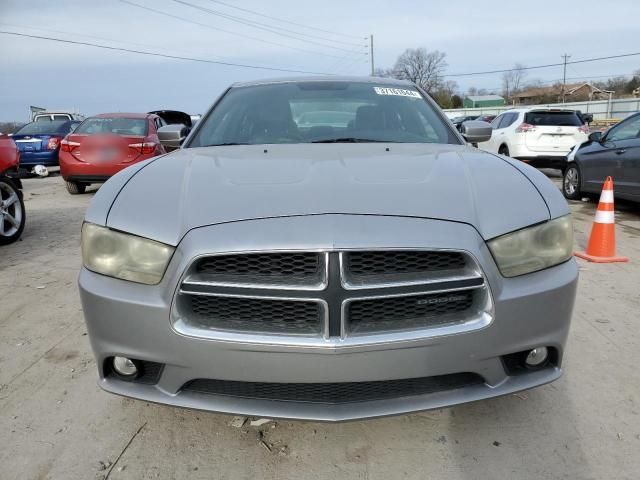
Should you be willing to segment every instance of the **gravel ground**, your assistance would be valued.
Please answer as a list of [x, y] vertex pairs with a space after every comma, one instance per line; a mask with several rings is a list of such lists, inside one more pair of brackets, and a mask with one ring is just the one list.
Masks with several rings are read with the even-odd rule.
[[[640, 206], [618, 203], [618, 251], [632, 258], [629, 264], [596, 265], [580, 261], [581, 277], [563, 378], [553, 384], [520, 394], [442, 410], [369, 421], [334, 424], [279, 421], [257, 426], [234, 427], [233, 417], [178, 409], [117, 397], [100, 391], [96, 385], [96, 370], [85, 329], [76, 284], [79, 261], [79, 235], [82, 216], [93, 194], [70, 197], [58, 177], [24, 181], [28, 222], [21, 242], [0, 249], [0, 479], [209, 479], [213, 478], [320, 479], [328, 478], [379, 479], [412, 478], [485, 479], [637, 479], [640, 466], [640, 386], [639, 316]], [[573, 202], [572, 209], [575, 222], [577, 248], [585, 246], [595, 208], [594, 202]]]

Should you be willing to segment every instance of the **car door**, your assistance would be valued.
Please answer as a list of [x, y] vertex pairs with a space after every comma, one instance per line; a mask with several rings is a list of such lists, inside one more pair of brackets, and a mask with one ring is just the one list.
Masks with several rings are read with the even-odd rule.
[[500, 135], [498, 131], [498, 128], [501, 121], [504, 118], [505, 114], [503, 114], [496, 117], [491, 123], [493, 129], [491, 137], [488, 141], [479, 143], [477, 148], [493, 153], [497, 153], [499, 145], [497, 142], [497, 140]]
[[605, 144], [611, 144], [610, 149], [612, 152], [612, 157], [615, 156], [616, 170], [614, 179], [616, 192], [625, 196], [640, 195], [640, 113], [627, 119], [610, 130], [605, 138]]
[[499, 152], [500, 146], [504, 144], [509, 148], [508, 142], [509, 144], [510, 131], [509, 127], [513, 125], [518, 116], [518, 112], [507, 112], [501, 115], [500, 121], [497, 125], [495, 139], [493, 134], [491, 139], [495, 141], [495, 152]]
[[622, 160], [620, 154], [616, 154], [617, 146], [608, 136], [614, 130], [612, 129], [604, 135], [600, 142], [593, 142], [580, 148], [576, 156], [581, 171], [582, 179], [582, 188], [585, 192], [596, 193], [600, 192], [605, 178], [610, 175], [616, 184], [621, 180]]

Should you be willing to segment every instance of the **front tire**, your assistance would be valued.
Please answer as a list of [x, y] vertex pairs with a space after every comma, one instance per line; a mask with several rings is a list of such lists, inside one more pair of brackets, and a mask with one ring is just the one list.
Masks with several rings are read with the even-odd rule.
[[582, 196], [580, 187], [581, 177], [581, 173], [578, 166], [574, 161], [565, 168], [563, 173], [562, 188], [563, 195], [568, 199], [573, 200], [579, 200]]
[[65, 181], [66, 187], [68, 192], [73, 195], [86, 193], [85, 192], [86, 188], [86, 185], [75, 182], [69, 181]]
[[0, 245], [5, 245], [15, 242], [21, 235], [25, 225], [26, 217], [24, 204], [21, 193], [14, 183], [10, 180], [6, 178], [0, 177]]

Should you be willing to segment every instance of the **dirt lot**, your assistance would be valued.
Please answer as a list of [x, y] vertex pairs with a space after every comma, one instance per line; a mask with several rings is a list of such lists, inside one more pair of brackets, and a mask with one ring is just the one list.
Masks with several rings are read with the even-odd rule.
[[[231, 425], [232, 417], [154, 405], [105, 394], [96, 387], [96, 370], [85, 329], [75, 280], [80, 265], [79, 234], [83, 213], [93, 195], [69, 196], [58, 176], [24, 182], [28, 221], [22, 241], [0, 250], [0, 479], [200, 479], [223, 478], [313, 479], [334, 478], [383, 479], [410, 478], [484, 479], [637, 479], [640, 468], [640, 297], [640, 206], [618, 204], [618, 250], [632, 259], [630, 264], [594, 265], [580, 261], [581, 278], [563, 378], [556, 383], [525, 393], [449, 409], [371, 421], [334, 424], [279, 422], [256, 427], [237, 428]], [[584, 247], [595, 207], [594, 202], [573, 203], [577, 247]], [[271, 451], [259, 442], [262, 438]]]

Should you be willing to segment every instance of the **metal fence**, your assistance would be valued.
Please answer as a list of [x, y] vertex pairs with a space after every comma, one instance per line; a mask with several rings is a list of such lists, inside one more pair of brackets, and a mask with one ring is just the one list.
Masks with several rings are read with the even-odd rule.
[[558, 103], [534, 105], [524, 105], [493, 107], [476, 108], [444, 109], [445, 114], [450, 118], [466, 115], [472, 115], [499, 114], [507, 110], [514, 108], [556, 107], [579, 110], [585, 113], [590, 113], [594, 115], [594, 120], [619, 119], [625, 118], [631, 114], [640, 111], [640, 98], [628, 98], [624, 99], [602, 100], [593, 101]]

